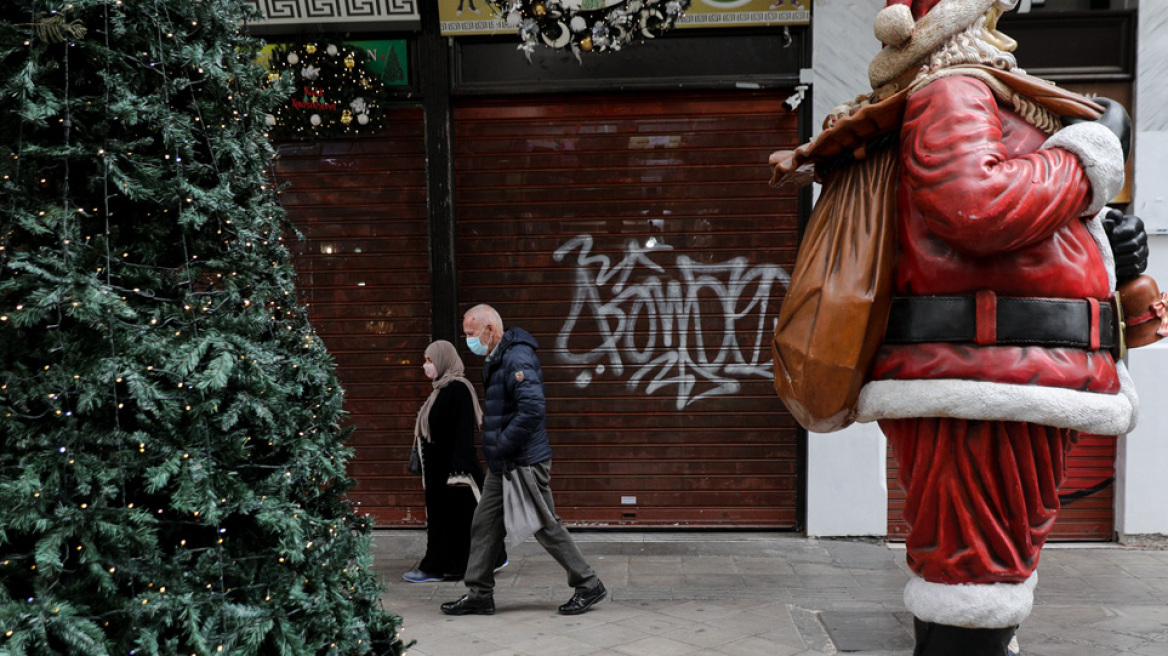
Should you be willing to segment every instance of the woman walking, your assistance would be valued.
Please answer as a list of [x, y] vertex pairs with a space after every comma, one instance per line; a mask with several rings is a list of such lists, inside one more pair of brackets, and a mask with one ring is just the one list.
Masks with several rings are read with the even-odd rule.
[[432, 381], [432, 391], [418, 412], [415, 430], [415, 447], [421, 455], [422, 481], [425, 492], [427, 524], [427, 546], [425, 556], [416, 568], [404, 574], [403, 579], [412, 582], [436, 581], [461, 578], [466, 570], [470, 545], [470, 525], [485, 478], [474, 447], [474, 431], [481, 423], [482, 413], [473, 385], [464, 377], [464, 366], [454, 346], [449, 341], [439, 340], [429, 345], [425, 352], [424, 372]]

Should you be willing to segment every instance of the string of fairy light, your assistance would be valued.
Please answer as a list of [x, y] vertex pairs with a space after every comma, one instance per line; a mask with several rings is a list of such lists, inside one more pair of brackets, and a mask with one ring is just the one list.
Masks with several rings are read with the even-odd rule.
[[361, 49], [320, 39], [276, 45], [266, 63], [269, 68], [267, 79], [272, 84], [284, 83], [292, 90], [288, 101], [264, 117], [272, 138], [309, 138], [358, 136], [379, 133], [384, 123], [384, 106], [388, 96], [385, 82], [369, 70], [370, 55]]
[[589, 0], [486, 0], [508, 27], [517, 30], [521, 41], [520, 48], [529, 58], [538, 45], [560, 50], [569, 50], [575, 53], [617, 51], [630, 44], [657, 38], [674, 28], [691, 4], [691, 0], [620, 0], [616, 2], [602, 2]]
[[[148, 302], [175, 300], [159, 298], [153, 289], [138, 287], [126, 287], [116, 283], [115, 268], [134, 269], [147, 269], [163, 273], [181, 272], [185, 278], [187, 287], [198, 300], [183, 304], [184, 319], [154, 309], [147, 325], [131, 322], [107, 312], [107, 337], [110, 347], [110, 361], [118, 362], [117, 332], [123, 330], [146, 332], [154, 330], [174, 330], [176, 338], [187, 328], [197, 335], [202, 322], [217, 314], [231, 314], [261, 310], [266, 314], [274, 330], [297, 331], [295, 324], [299, 323], [304, 348], [313, 348], [318, 343], [315, 334], [304, 319], [303, 313], [294, 307], [284, 308], [294, 294], [287, 279], [280, 282], [283, 299], [265, 296], [257, 303], [245, 294], [240, 307], [230, 304], [231, 298], [215, 288], [223, 281], [238, 278], [238, 271], [214, 271], [204, 265], [201, 270], [213, 275], [213, 279], [196, 277], [194, 271], [200, 268], [199, 255], [190, 253], [186, 227], [182, 231], [182, 246], [185, 262], [176, 268], [134, 262], [128, 250], [118, 255], [111, 223], [115, 211], [110, 200], [117, 196], [110, 173], [121, 153], [114, 153], [108, 129], [103, 135], [102, 146], [96, 154], [102, 170], [103, 209], [92, 208], [93, 214], [103, 214], [104, 265], [96, 269], [96, 275], [104, 281], [107, 288], [119, 291], [124, 303], [131, 295]], [[219, 560], [220, 569], [219, 590], [203, 603], [216, 603], [221, 607], [233, 591], [263, 589], [263, 584], [228, 587], [223, 574], [223, 566], [228, 558], [223, 547], [229, 530], [220, 521], [222, 514], [214, 510], [216, 504], [212, 501], [210, 514], [195, 510], [185, 518], [164, 508], [135, 507], [135, 502], [130, 500], [125, 477], [120, 480], [121, 507], [126, 510], [158, 516], [157, 522], [181, 526], [192, 525], [205, 526], [208, 520], [215, 537], [215, 545], [205, 546], [188, 545], [188, 539], [183, 537], [175, 547], [187, 550], [189, 558], [214, 550]], [[87, 236], [79, 243], [72, 237], [78, 226], [73, 219], [69, 184], [69, 155], [63, 156], [62, 213], [59, 219], [59, 230], [63, 237], [60, 247], [61, 259], [67, 264], [77, 248], [92, 248], [93, 236]], [[286, 240], [275, 225], [267, 234], [251, 235], [249, 229], [238, 230], [231, 220], [215, 213], [220, 220], [216, 234], [221, 236], [224, 247], [228, 249], [243, 247], [248, 253], [259, 247], [282, 243]], [[168, 108], [173, 102], [167, 90], [171, 81], [168, 74], [172, 68], [165, 59], [163, 39], [175, 39], [175, 31], [163, 29], [163, 9], [155, 2], [155, 9], [160, 15], [158, 19], [158, 57], [153, 57], [147, 52], [141, 52], [136, 64], [160, 72], [167, 79], [163, 87]], [[147, 366], [148, 375], [171, 378], [181, 395], [164, 400], [184, 399], [193, 392], [200, 401], [207, 402], [205, 393], [193, 385], [178, 371], [168, 371], [156, 366]], [[69, 77], [70, 52], [75, 44], [71, 40], [62, 44], [65, 87], [64, 145], [66, 151], [70, 150], [72, 119], [69, 92]], [[207, 124], [206, 116], [198, 103], [198, 96], [194, 95], [195, 123], [200, 126], [196, 133], [202, 135], [217, 173], [223, 175], [218, 169], [218, 158], [211, 132], [215, 126]], [[173, 148], [162, 154], [161, 166], [171, 168], [177, 186], [184, 186], [183, 151], [176, 142]], [[74, 396], [66, 387], [56, 391], [50, 398], [56, 408], [53, 412], [57, 417], [72, 417], [74, 408]], [[188, 196], [179, 201], [177, 207], [162, 208], [162, 214], [170, 214], [172, 209], [180, 225], [186, 226], [185, 213], [207, 212], [193, 197]], [[159, 581], [149, 581], [144, 592], [132, 591], [135, 596], [141, 595], [141, 605], [145, 605], [176, 587]], [[292, 480], [294, 467], [303, 467], [303, 463], [292, 461], [285, 464], [254, 463], [250, 466], [258, 470], [281, 471], [283, 480]], [[22, 156], [26, 153], [22, 121], [16, 146], [14, 174], [18, 182], [23, 180]], [[58, 448], [65, 480], [69, 479], [70, 467], [77, 465], [76, 455], [68, 446]], [[122, 0], [107, 1], [102, 4], [106, 48], [110, 49], [110, 6], [122, 8]], [[277, 561], [282, 564], [287, 560], [298, 562], [306, 558], [303, 554], [321, 546], [317, 540], [306, 540], [302, 553], [292, 552], [278, 557]], [[78, 503], [77, 510], [106, 513], [117, 510], [93, 498]], [[197, 460], [217, 465], [236, 464], [217, 459], [208, 437], [203, 446], [204, 453], [197, 454]], [[10, 567], [22, 561], [34, 572], [37, 567], [35, 563], [27, 565], [33, 554], [10, 554], [0, 562], [0, 567]], [[126, 382], [127, 374], [115, 377], [110, 393], [117, 410], [123, 409], [125, 401], [119, 395], [119, 386]], [[340, 529], [337, 523], [317, 526], [315, 521], [308, 528], [308, 534], [327, 531], [329, 538], [336, 538]], [[110, 102], [110, 66], [108, 57], [105, 66], [104, 111], [108, 123]], [[0, 314], [0, 321], [9, 321], [9, 314], [13, 314], [14, 323], [20, 323], [18, 314], [34, 309], [18, 302], [11, 313]], [[238, 123], [248, 120], [250, 111], [241, 112], [237, 106], [232, 111], [232, 121]], [[83, 376], [66, 373], [56, 375], [77, 385]], [[37, 48], [35, 35], [31, 26], [25, 45], [31, 49]], [[108, 627], [113, 610], [93, 616]], [[253, 557], [235, 557], [232, 562], [271, 559], [267, 554]], [[146, 440], [137, 442], [136, 453], [146, 454], [150, 446]], [[256, 366], [262, 366], [260, 359], [243, 354], [239, 358]], [[10, 384], [21, 382], [11, 375], [0, 390], [8, 390]], [[4, 263], [6, 243], [0, 241], [0, 265]], [[121, 431], [121, 412], [113, 413], [115, 426]], [[281, 510], [283, 501], [271, 500], [270, 510]], [[54, 363], [49, 363], [41, 370], [46, 377], [54, 370]], [[273, 186], [263, 186], [260, 191], [265, 194], [278, 193]], [[62, 306], [59, 302], [55, 308], [57, 312], [57, 327], [63, 320], [61, 314]], [[143, 156], [132, 151], [125, 151], [125, 159]], [[111, 564], [106, 570], [111, 576], [118, 573], [117, 567]], [[182, 461], [191, 461], [192, 452], [182, 452]], [[224, 122], [218, 126], [223, 133], [232, 129]], [[306, 432], [316, 432], [321, 426], [305, 426]], [[70, 546], [76, 552], [84, 551], [84, 544]], [[137, 581], [133, 576], [124, 579], [133, 587]], [[226, 497], [219, 497], [219, 504], [226, 505], [230, 500]], [[325, 567], [330, 563], [327, 555], [319, 567]], [[2, 634], [11, 638], [14, 631], [7, 629]], [[198, 31], [198, 22], [191, 22], [191, 30]], [[77, 213], [88, 217], [84, 208], [77, 208]], [[128, 194], [128, 183], [123, 183], [121, 191]], [[183, 409], [192, 412], [192, 403], [186, 403]], [[63, 334], [59, 330], [54, 334], [58, 340], [63, 339]], [[14, 277], [20, 274], [17, 270], [5, 271]], [[288, 254], [282, 247], [277, 250], [284, 258]], [[218, 644], [215, 651], [223, 652], [224, 644]], [[153, 212], [146, 212], [146, 220], [154, 218]], [[201, 76], [205, 70], [196, 66], [196, 73]], [[214, 583], [206, 583], [207, 590], [214, 590]], [[261, 503], [269, 503], [269, 496], [261, 497]], [[243, 284], [242, 289], [253, 289], [252, 284]], [[272, 602], [270, 593], [265, 595], [264, 601]], [[247, 435], [245, 442], [253, 442], [253, 436]], [[293, 519], [300, 519], [300, 513], [293, 512]], [[34, 415], [26, 415], [26, 419], [41, 418]], [[321, 484], [315, 476], [310, 483]], [[234, 103], [234, 97], [228, 94], [227, 100]], [[5, 239], [13, 233], [10, 229], [5, 234]], [[295, 509], [302, 509], [302, 505], [296, 502]], [[344, 568], [343, 572], [350, 575], [350, 568]], [[353, 572], [360, 571], [360, 567], [354, 565]], [[336, 456], [330, 453], [329, 460], [335, 460]], [[281, 262], [271, 261], [273, 268]], [[350, 585], [349, 590], [356, 591], [355, 585]], [[267, 440], [268, 445], [273, 447], [273, 440]], [[41, 493], [37, 491], [34, 498], [40, 498]], [[30, 604], [35, 600], [31, 597], [26, 601]], [[30, 24], [35, 22], [35, 17], [30, 17]], [[79, 305], [75, 299], [71, 306]], [[43, 209], [38, 215], [45, 216]]]

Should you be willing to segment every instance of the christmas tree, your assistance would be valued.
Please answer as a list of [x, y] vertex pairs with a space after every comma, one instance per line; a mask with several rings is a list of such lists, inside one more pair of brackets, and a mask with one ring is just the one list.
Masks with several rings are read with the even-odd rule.
[[267, 174], [274, 153], [264, 133], [264, 117], [291, 91], [254, 63], [259, 43], [241, 34], [245, 10], [240, 0], [6, 0], [0, 4], [0, 440], [0, 654], [304, 654], [399, 654], [398, 619], [379, 608], [380, 585], [371, 569], [370, 522], [347, 502], [342, 397], [331, 360], [300, 303], [284, 234], [289, 231]]

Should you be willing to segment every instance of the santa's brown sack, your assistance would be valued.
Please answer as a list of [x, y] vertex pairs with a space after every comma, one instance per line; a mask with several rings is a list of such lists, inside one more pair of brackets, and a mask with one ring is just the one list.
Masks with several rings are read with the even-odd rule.
[[1161, 293], [1155, 280], [1147, 275], [1141, 275], [1118, 286], [1117, 295], [1122, 310], [1123, 342], [1126, 348], [1136, 348], [1157, 342], [1168, 335], [1168, 293]]

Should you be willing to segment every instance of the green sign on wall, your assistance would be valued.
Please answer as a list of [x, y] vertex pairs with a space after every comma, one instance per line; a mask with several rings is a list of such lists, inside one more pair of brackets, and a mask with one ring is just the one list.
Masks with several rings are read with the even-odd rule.
[[387, 86], [403, 86], [409, 84], [408, 45], [407, 40], [370, 40], [366, 41], [344, 41], [348, 45], [365, 50], [371, 57], [367, 67], [372, 73], [377, 74]]

